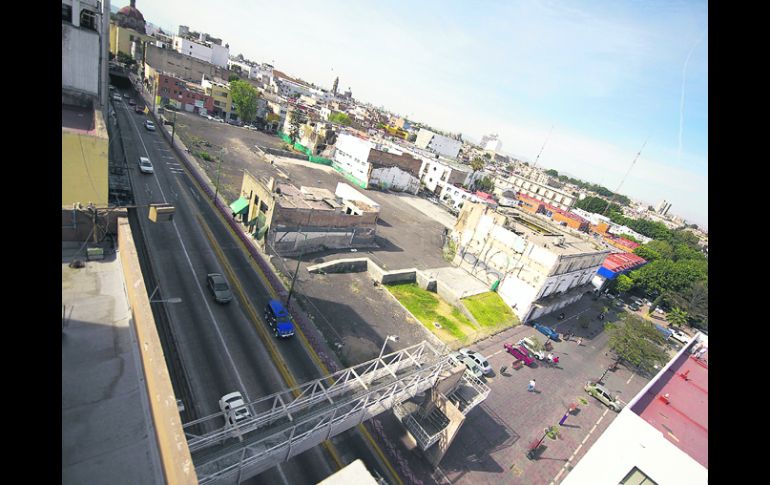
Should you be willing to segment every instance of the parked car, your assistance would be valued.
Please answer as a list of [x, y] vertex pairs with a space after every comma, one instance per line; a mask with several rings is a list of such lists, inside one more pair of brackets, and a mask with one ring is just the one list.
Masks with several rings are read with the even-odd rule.
[[154, 131], [156, 130], [155, 126], [153, 122], [149, 120], [146, 120], [144, 124], [145, 128], [149, 131]]
[[529, 354], [528, 350], [524, 347], [515, 346], [509, 343], [504, 343], [504, 349], [517, 359], [523, 361], [525, 365], [532, 365], [535, 361]]
[[467, 370], [473, 375], [478, 378], [482, 377], [483, 372], [480, 366], [471, 358], [459, 352], [453, 352], [450, 356], [456, 360], [456, 361], [465, 365]]
[[139, 166], [140, 172], [145, 173], [150, 173], [150, 174], [154, 173], [154, 168], [149, 158], [145, 157], [140, 157], [139, 160]]
[[126, 99], [129, 99], [130, 97], [130, 95], [126, 93], [127, 94], [125, 94], [122, 96]]
[[130, 106], [134, 106], [136, 105], [136, 101], [132, 98], [130, 99], [129, 100], [129, 104]]
[[612, 396], [608, 390], [601, 385], [596, 383], [588, 382], [584, 388], [586, 392], [613, 410], [617, 412], [621, 410], [623, 406], [621, 402], [617, 398]]
[[467, 348], [462, 348], [458, 350], [460, 353], [469, 357], [482, 369], [483, 374], [489, 374], [492, 370], [491, 366], [485, 357], [481, 354], [475, 351], [471, 350]]
[[692, 338], [693, 337], [691, 337], [680, 330], [673, 330], [670, 337], [671, 338], [685, 345], [689, 343]]
[[144, 106], [140, 105], [137, 104], [135, 108], [134, 109], [136, 113], [143, 114], [145, 109]]
[[665, 339], [667, 339], [671, 337], [673, 333], [671, 330], [659, 324], [654, 324], [655, 328], [663, 335]]
[[541, 360], [545, 359], [545, 352], [541, 350], [537, 350], [533, 340], [529, 336], [518, 341], [517, 344], [527, 349], [531, 355], [535, 357], [536, 359]]
[[534, 323], [533, 326], [534, 328], [548, 337], [552, 340], [557, 341], [559, 340], [559, 334], [550, 327], [538, 323]]
[[250, 124], [246, 124], [245, 126], [244, 124], [244, 128], [248, 129], [249, 130], [256, 131], [259, 129], [255, 126]]
[[112, 97], [114, 101], [121, 101], [122, 98], [121, 98], [120, 94], [116, 93], [112, 95]]
[[629, 305], [629, 309], [633, 311], [638, 311], [641, 307], [638, 303], [634, 302], [633, 302]]
[[224, 276], [218, 273], [212, 273], [207, 275], [207, 285], [214, 296], [216, 302], [221, 303], [229, 303], [233, 298], [232, 292]]
[[225, 395], [220, 399], [219, 404], [220, 409], [224, 413], [227, 424], [233, 426], [231, 425], [239, 424], [251, 417], [251, 413], [246, 406], [241, 393], [236, 391]]

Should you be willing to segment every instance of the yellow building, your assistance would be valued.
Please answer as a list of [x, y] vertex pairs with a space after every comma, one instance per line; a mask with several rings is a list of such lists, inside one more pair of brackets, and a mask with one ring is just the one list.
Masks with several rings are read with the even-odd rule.
[[136, 54], [135, 49], [142, 49], [142, 43], [155, 40], [150, 36], [125, 27], [122, 27], [112, 22], [110, 24], [110, 53], [117, 57], [119, 51], [125, 54], [140, 59], [144, 58], [141, 51]]
[[229, 121], [232, 112], [234, 111], [232, 107], [232, 98], [228, 83], [223, 83], [203, 78], [201, 85], [206, 94], [212, 97], [214, 101], [214, 107], [213, 111], [214, 115], [222, 118], [226, 121]]
[[109, 139], [101, 111], [79, 107], [62, 105], [62, 207], [72, 208], [78, 202], [85, 206], [91, 202], [98, 208], [108, 207], [108, 153]]

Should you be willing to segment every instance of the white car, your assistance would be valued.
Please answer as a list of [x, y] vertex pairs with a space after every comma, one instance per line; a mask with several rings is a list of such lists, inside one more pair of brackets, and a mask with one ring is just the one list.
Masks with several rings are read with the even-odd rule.
[[535, 350], [535, 346], [533, 341], [528, 337], [518, 340], [518, 345], [525, 347], [536, 359], [541, 360], [545, 359], [545, 353], [541, 350]]
[[156, 130], [155, 126], [153, 122], [149, 120], [146, 120], [144, 124], [145, 128], [149, 131], [154, 131]]
[[113, 100], [116, 101], [121, 101], [122, 98], [121, 98], [120, 94], [116, 93], [114, 94], [113, 95]]
[[462, 348], [458, 351], [464, 355], [471, 358], [482, 370], [483, 374], [488, 374], [492, 371], [492, 367], [484, 356], [479, 353], [474, 351], [467, 348]]
[[473, 375], [479, 379], [483, 374], [481, 367], [471, 358], [459, 352], [452, 352], [451, 357], [456, 361], [465, 365], [467, 370]]
[[149, 158], [145, 157], [140, 157], [139, 160], [139, 168], [142, 173], [150, 173], [150, 174], [154, 173], [154, 168]]
[[683, 332], [679, 330], [672, 330], [672, 333], [670, 337], [671, 338], [685, 345], [689, 343], [691, 339], [691, 337]]
[[236, 391], [225, 395], [220, 399], [219, 404], [220, 409], [224, 413], [225, 419], [228, 425], [232, 425], [239, 424], [251, 417], [251, 413], [246, 406], [241, 393]]

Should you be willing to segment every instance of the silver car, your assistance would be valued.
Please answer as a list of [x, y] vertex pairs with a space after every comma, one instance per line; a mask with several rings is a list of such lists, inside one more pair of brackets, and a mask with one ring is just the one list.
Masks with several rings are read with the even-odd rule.
[[492, 372], [492, 368], [486, 358], [481, 354], [475, 351], [471, 350], [467, 348], [462, 348], [458, 350], [462, 354], [470, 358], [480, 367], [484, 375], [491, 373]]
[[477, 365], [475, 361], [469, 357], [459, 352], [454, 352], [450, 355], [454, 360], [465, 365], [468, 372], [469, 372], [477, 378], [482, 377], [483, 373], [482, 369]]
[[215, 300], [219, 303], [228, 303], [234, 298], [227, 282], [223, 275], [216, 273], [207, 274], [207, 285], [214, 296]]

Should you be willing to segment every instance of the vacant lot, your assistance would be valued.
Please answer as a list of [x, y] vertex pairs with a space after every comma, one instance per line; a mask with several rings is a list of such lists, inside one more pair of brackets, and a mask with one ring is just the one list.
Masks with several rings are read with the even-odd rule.
[[[469, 333], [473, 333], [478, 330], [469, 319], [462, 314], [458, 309], [452, 306], [442, 299], [435, 293], [422, 289], [415, 283], [388, 285], [387, 289], [426, 327], [443, 341], [448, 342], [464, 338]], [[438, 328], [435, 323], [440, 324]]]
[[515, 316], [510, 308], [496, 292], [487, 292], [462, 299], [463, 303], [480, 325], [485, 328], [502, 328], [520, 324], [519, 319]]

